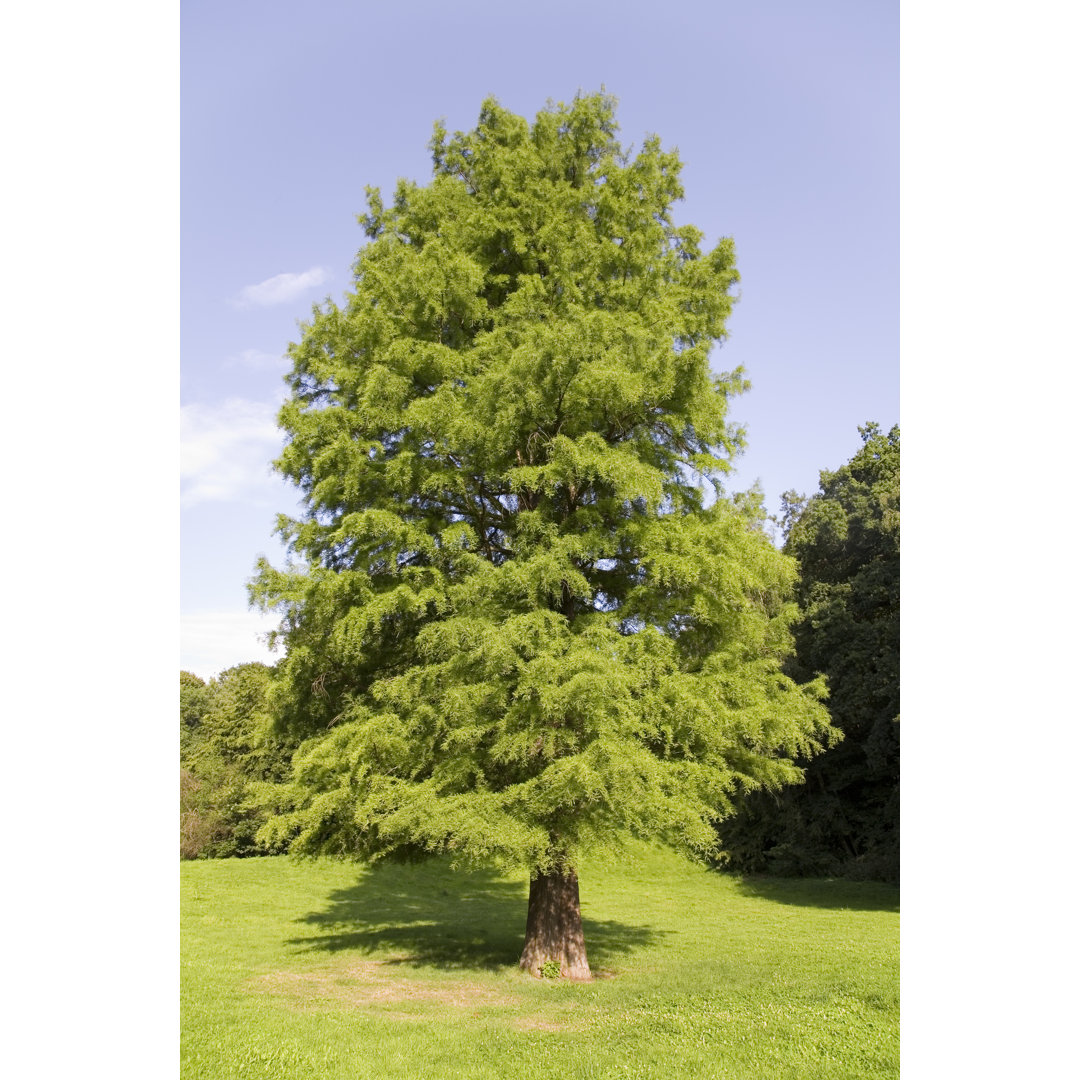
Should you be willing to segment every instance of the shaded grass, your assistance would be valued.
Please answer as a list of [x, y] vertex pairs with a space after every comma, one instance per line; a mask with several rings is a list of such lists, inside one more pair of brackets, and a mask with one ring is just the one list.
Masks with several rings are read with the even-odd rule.
[[525, 876], [449, 869], [444, 862], [365, 869], [330, 861], [299, 863], [280, 858], [196, 862], [182, 865], [182, 1059], [184, 1080], [250, 1077], [524, 1078], [541, 1077], [861, 1078], [898, 1076], [898, 890], [874, 883], [740, 879], [707, 871], [671, 854], [643, 847], [629, 866], [582, 868], [582, 907], [590, 962], [602, 977], [588, 984], [533, 980], [515, 967], [523, 942], [527, 892]]

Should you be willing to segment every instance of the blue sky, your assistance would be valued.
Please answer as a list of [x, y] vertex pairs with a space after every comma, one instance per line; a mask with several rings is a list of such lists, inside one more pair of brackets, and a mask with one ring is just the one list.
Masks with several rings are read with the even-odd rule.
[[746, 367], [753, 389], [733, 404], [733, 418], [747, 425], [749, 443], [734, 486], [761, 481], [771, 510], [785, 489], [813, 492], [819, 469], [837, 467], [857, 449], [857, 425], [872, 418], [887, 426], [899, 420], [899, 10], [893, 1], [652, 4], [554, 1], [545, 5], [405, 2], [379, 6], [330, 0], [308, 3], [187, 1], [181, 5], [181, 377], [183, 450], [181, 564], [182, 665], [205, 676], [244, 659], [268, 659], [255, 634], [266, 622], [247, 610], [245, 583], [258, 553], [282, 558], [272, 531], [276, 513], [292, 511], [296, 499], [267, 469], [279, 443], [273, 416], [283, 393], [281, 356], [313, 301], [342, 294], [363, 235], [357, 223], [366, 183], [390, 189], [399, 175], [423, 181], [431, 174], [427, 142], [437, 117], [453, 129], [471, 128], [486, 94], [530, 118], [551, 99], [604, 88], [618, 98], [622, 141], [637, 146], [653, 131], [681, 152], [686, 197], [676, 217], [704, 229], [707, 243], [733, 236], [743, 282], [725, 346], [713, 356], [716, 368]]

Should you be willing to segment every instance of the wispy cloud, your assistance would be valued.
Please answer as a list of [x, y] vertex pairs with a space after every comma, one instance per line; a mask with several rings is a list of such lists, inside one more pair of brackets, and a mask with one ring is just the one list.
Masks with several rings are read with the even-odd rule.
[[282, 273], [255, 284], [244, 287], [233, 301], [236, 306], [245, 307], [257, 306], [261, 307], [277, 305], [292, 301], [307, 291], [324, 283], [330, 277], [324, 268], [317, 266], [300, 273]]
[[181, 670], [191, 671], [204, 679], [208, 679], [237, 664], [255, 661], [271, 664], [280, 658], [269, 651], [265, 643], [265, 634], [280, 623], [277, 615], [258, 612], [230, 611], [204, 611], [181, 615]]
[[274, 369], [283, 370], [288, 362], [288, 356], [282, 353], [274, 354], [255, 349], [248, 349], [227, 358], [226, 363], [230, 366], [241, 366], [254, 369]]
[[273, 477], [269, 464], [281, 448], [282, 436], [276, 425], [277, 403], [234, 398], [217, 405], [194, 403], [181, 408], [181, 506], [187, 508], [202, 502], [221, 501], [268, 502], [274, 497], [281, 482]]

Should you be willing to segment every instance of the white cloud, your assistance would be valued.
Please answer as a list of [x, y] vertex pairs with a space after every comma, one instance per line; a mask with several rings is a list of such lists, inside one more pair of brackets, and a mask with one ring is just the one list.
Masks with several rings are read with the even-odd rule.
[[238, 365], [255, 369], [277, 369], [282, 370], [289, 360], [286, 354], [273, 354], [255, 349], [246, 349], [238, 354], [228, 357], [226, 362], [231, 366]]
[[181, 644], [180, 669], [192, 672], [206, 680], [237, 664], [256, 661], [273, 665], [280, 656], [270, 652], [265, 643], [264, 635], [279, 624], [279, 616], [257, 612], [218, 611], [206, 611], [181, 615]]
[[238, 306], [244, 307], [255, 306], [270, 306], [290, 302], [308, 290], [325, 282], [329, 276], [324, 268], [317, 266], [300, 273], [282, 273], [254, 285], [244, 287], [233, 302]]
[[189, 404], [181, 407], [181, 508], [209, 501], [225, 501], [264, 502], [274, 497], [281, 482], [271, 472], [270, 461], [277, 456], [282, 444], [282, 436], [276, 425], [277, 403], [232, 398], [219, 405]]

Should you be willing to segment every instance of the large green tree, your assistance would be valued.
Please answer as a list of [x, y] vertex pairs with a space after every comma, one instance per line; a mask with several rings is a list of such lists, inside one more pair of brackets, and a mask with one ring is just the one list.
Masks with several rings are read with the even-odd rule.
[[596, 94], [542, 111], [531, 124], [487, 99], [474, 131], [450, 135], [438, 124], [431, 145], [435, 175], [426, 187], [401, 180], [389, 205], [371, 188], [352, 293], [316, 308], [291, 351], [290, 398], [279, 416], [288, 441], [276, 465], [302, 492], [305, 514], [278, 525], [293, 554], [284, 571], [260, 562], [252, 598], [279, 613], [286, 651], [269, 698], [280, 730], [305, 738], [267, 838], [292, 837], [293, 850], [373, 859], [389, 853], [438, 853], [526, 866], [532, 877], [522, 966], [534, 972], [553, 961], [571, 978], [590, 977], [580, 919], [577, 869], [584, 851], [613, 850], [626, 835], [654, 836], [699, 853], [713, 849], [716, 822], [738, 791], [799, 780], [793, 757], [815, 753], [832, 735], [817, 684], [800, 687], [780, 670], [789, 642], [794, 564], [769, 545], [751, 511], [726, 499], [721, 482], [742, 439], [727, 419], [728, 398], [745, 386], [740, 372], [712, 374], [709, 350], [723, 338], [737, 276], [731, 240], [703, 252], [700, 230], [672, 223], [672, 204], [682, 196], [679, 158], [653, 137], [632, 157], [619, 147], [612, 98]]
[[859, 429], [863, 444], [850, 461], [837, 470], [821, 472], [819, 491], [808, 501], [787, 492], [786, 552], [798, 560], [800, 616], [793, 628], [797, 649], [787, 668], [796, 680], [818, 671], [828, 676], [830, 713], [845, 737], [840, 744], [806, 763], [806, 784], [774, 793], [758, 791], [746, 795], [741, 811], [720, 826], [729, 862], [735, 869], [805, 875], [839, 875], [897, 880], [899, 875], [900, 436], [896, 426], [886, 433], [872, 422]]

